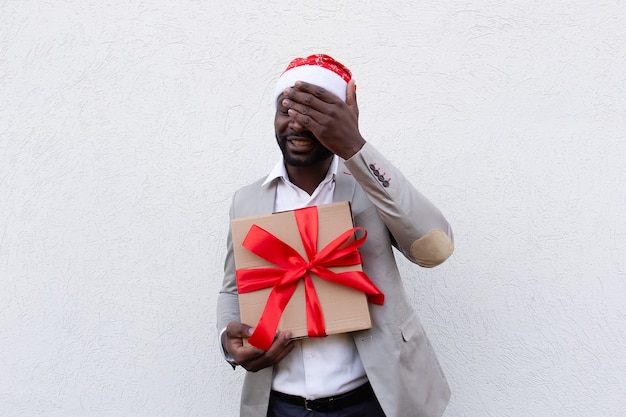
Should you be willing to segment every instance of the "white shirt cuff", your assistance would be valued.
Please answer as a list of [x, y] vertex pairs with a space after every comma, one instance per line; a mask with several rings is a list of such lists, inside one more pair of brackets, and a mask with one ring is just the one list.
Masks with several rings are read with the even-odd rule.
[[224, 327], [220, 332], [218, 342], [220, 349], [224, 359], [235, 369], [238, 364], [237, 363], [232, 356], [224, 347], [222, 343], [222, 337], [225, 331], [226, 331], [226, 327]]

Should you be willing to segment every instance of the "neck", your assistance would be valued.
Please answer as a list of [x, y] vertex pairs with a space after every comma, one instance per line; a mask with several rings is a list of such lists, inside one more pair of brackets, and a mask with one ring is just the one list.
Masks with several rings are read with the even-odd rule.
[[311, 166], [305, 167], [301, 167], [286, 165], [286, 169], [290, 180], [292, 183], [311, 195], [326, 176], [332, 162], [332, 156]]

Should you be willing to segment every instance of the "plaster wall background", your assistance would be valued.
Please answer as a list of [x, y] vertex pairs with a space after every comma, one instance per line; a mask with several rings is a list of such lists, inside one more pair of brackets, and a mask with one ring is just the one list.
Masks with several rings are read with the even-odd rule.
[[619, 1], [437, 1], [290, 2], [144, 1], [22, 1], [0, 0], [0, 416], [236, 416], [242, 375], [222, 362], [216, 343], [215, 304], [221, 280], [230, 198], [235, 189], [266, 174], [279, 155], [274, 141], [272, 92], [277, 76], [292, 57], [325, 51], [350, 66], [357, 80], [362, 135], [381, 150], [445, 213], [455, 229], [457, 251], [445, 265], [426, 271], [400, 259], [400, 268], [454, 392], [445, 416], [626, 416], [626, 311], [623, 306], [626, 295], [626, 3]]

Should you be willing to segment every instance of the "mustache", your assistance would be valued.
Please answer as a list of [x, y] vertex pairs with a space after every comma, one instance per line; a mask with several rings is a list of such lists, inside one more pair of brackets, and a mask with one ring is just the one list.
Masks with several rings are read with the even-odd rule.
[[279, 136], [283, 140], [300, 139], [304, 139], [314, 141], [318, 141], [318, 140], [315, 136], [315, 135], [310, 132], [304, 132], [298, 133], [294, 132], [290, 132]]

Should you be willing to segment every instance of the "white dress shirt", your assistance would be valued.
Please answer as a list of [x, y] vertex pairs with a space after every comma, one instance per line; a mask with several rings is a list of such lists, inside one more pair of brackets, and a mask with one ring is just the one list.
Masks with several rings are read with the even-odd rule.
[[[348, 334], [339, 334], [320, 338], [311, 338], [295, 341], [295, 346], [292, 352], [274, 367], [272, 389], [285, 393], [313, 399], [332, 396], [347, 392], [360, 386], [368, 380], [352, 337]], [[274, 208], [276, 212], [296, 209], [311, 206], [332, 203], [339, 158], [335, 155], [327, 175], [311, 195], [290, 182], [282, 158], [268, 176], [262, 186], [266, 186], [274, 181], [278, 181]]]

